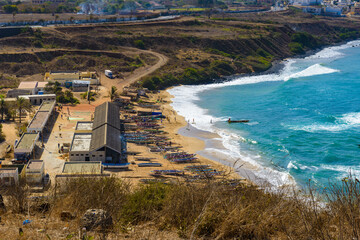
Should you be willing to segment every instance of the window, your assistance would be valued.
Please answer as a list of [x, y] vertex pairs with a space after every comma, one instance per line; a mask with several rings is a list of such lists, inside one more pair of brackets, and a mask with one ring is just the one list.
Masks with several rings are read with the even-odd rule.
[[85, 156], [89, 156], [89, 154], [85, 154]]
[[92, 157], [95, 157], [95, 155], [92, 155]]
[[99, 155], [99, 157], [103, 157], [103, 155]]
[[79, 154], [76, 154], [76, 156], [79, 156]]
[[71, 154], [71, 156], [74, 156], [74, 154]]
[[84, 154], [80, 154], [80, 156], [84, 156]]

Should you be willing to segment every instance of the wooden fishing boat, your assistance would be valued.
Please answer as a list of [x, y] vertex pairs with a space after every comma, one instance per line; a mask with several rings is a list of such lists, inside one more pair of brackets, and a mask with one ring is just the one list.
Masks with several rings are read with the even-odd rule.
[[160, 163], [138, 163], [138, 165], [137, 163], [138, 167], [160, 167], [163, 165]]
[[229, 123], [246, 123], [250, 121], [251, 120], [231, 120], [230, 118], [226, 121]]

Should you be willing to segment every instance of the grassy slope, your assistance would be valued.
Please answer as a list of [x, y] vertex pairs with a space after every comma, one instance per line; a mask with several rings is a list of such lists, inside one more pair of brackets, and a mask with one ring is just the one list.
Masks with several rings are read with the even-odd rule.
[[[154, 184], [132, 187], [116, 178], [105, 178], [103, 179], [80, 179], [69, 181], [63, 187], [58, 186], [57, 191], [50, 190], [47, 197], [28, 203], [27, 199], [28, 193], [25, 188], [12, 189], [6, 196], [6, 204], [8, 212], [2, 215], [2, 224], [0, 230], [3, 234], [4, 239], [18, 239], [18, 229], [24, 219], [31, 219], [32, 223], [22, 227], [24, 231], [23, 239], [77, 239], [77, 233], [80, 228], [80, 218], [87, 209], [104, 209], [111, 215], [114, 223], [113, 227], [104, 229], [99, 228], [87, 234], [91, 236], [97, 236], [97, 239], [249, 239], [358, 239], [360, 232], [359, 211], [359, 181], [354, 178], [344, 179], [339, 187], [334, 186], [329, 188], [323, 196], [328, 202], [326, 207], [318, 201], [313, 191], [305, 193], [296, 193], [289, 196], [284, 189], [274, 193], [266, 193], [256, 187], [233, 182], [205, 180], [197, 183], [159, 184]], [[60, 220], [61, 211], [67, 211], [74, 215], [74, 219]], [[307, 197], [305, 202], [303, 196]]]
[[[150, 49], [162, 53], [169, 57], [169, 63], [142, 81], [142, 85], [151, 89], [161, 89], [178, 84], [197, 84], [218, 81], [221, 77], [236, 74], [259, 72], [268, 69], [273, 61], [303, 53], [307, 50], [359, 37], [359, 23], [343, 18], [332, 18], [316, 17], [292, 10], [280, 13], [244, 14], [227, 15], [225, 19], [220, 16], [215, 16], [211, 19], [190, 17], [179, 20], [156, 23], [132, 24], [116, 24], [76, 26], [68, 26], [44, 29], [42, 34], [26, 34], [0, 39], [0, 44], [9, 47], [42, 47], [50, 50], [65, 49], [120, 51], [122, 46]], [[67, 61], [73, 64], [64, 65], [68, 68], [89, 69], [107, 67], [119, 72], [128, 71], [138, 66], [135, 58], [131, 59], [125, 57], [103, 59], [92, 56], [60, 56], [65, 61], [38, 61], [38, 66], [34, 67], [35, 60], [29, 59], [21, 64], [22, 68], [13, 60], [4, 61], [1, 68], [6, 70], [10, 74], [32, 74], [31, 69], [43, 72], [45, 68], [57, 68]]]

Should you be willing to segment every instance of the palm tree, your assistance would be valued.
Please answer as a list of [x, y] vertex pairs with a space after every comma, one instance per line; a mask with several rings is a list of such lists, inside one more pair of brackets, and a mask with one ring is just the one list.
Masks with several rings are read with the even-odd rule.
[[27, 111], [31, 111], [32, 107], [29, 101], [22, 97], [18, 97], [16, 101], [16, 107], [19, 113], [19, 122], [21, 123], [22, 112], [23, 110]]
[[1, 121], [3, 121], [4, 112], [5, 114], [8, 110], [8, 107], [4, 99], [5, 98], [0, 98], [0, 109], [1, 117]]
[[117, 90], [117, 88], [115, 86], [112, 86], [110, 91], [109, 92], [109, 96], [112, 102], [118, 95]]

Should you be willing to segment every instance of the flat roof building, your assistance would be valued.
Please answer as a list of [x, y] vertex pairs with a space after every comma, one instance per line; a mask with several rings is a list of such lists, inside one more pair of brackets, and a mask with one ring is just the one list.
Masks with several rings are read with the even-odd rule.
[[62, 172], [64, 174], [102, 174], [103, 171], [101, 162], [65, 162], [63, 167]]
[[18, 168], [14, 167], [15, 168], [0, 168], [0, 185], [11, 186], [17, 184], [18, 184], [19, 180]]
[[44, 129], [55, 107], [56, 101], [43, 101], [39, 109], [36, 113], [32, 120], [30, 122], [27, 128], [27, 132], [43, 132]]
[[20, 95], [17, 97], [22, 97], [29, 100], [32, 105], [40, 105], [45, 101], [56, 101], [56, 95], [54, 94], [37, 94], [35, 95]]
[[75, 80], [85, 80], [90, 82], [90, 84], [99, 84], [99, 80], [97, 77], [96, 72], [89, 72], [69, 71], [52, 71], [45, 73], [45, 77], [44, 80], [47, 81], [56, 82], [56, 81], [63, 85], [67, 82], [71, 82]]
[[75, 128], [76, 131], [90, 131], [91, 133], [93, 126], [93, 122], [87, 121], [78, 121]]
[[41, 184], [43, 181], [45, 173], [44, 166], [44, 161], [42, 160], [30, 160], [28, 164], [26, 165], [25, 174], [27, 183], [36, 184]]
[[61, 174], [56, 175], [55, 178], [57, 182], [63, 180], [65, 180], [73, 178], [89, 178], [104, 177], [108, 177], [111, 175], [109, 174], [104, 174], [103, 171], [102, 163], [101, 162], [97, 162], [93, 161], [95, 162], [65, 162], [63, 166], [63, 168]]
[[36, 81], [23, 81], [22, 83], [21, 81], [18, 87], [18, 89], [27, 90], [31, 91], [31, 94], [37, 94], [37, 88], [38, 82]]
[[15, 146], [14, 153], [14, 157], [18, 160], [26, 162], [31, 158], [36, 146], [36, 141], [37, 141], [39, 137], [39, 133], [24, 133], [17, 144]]

